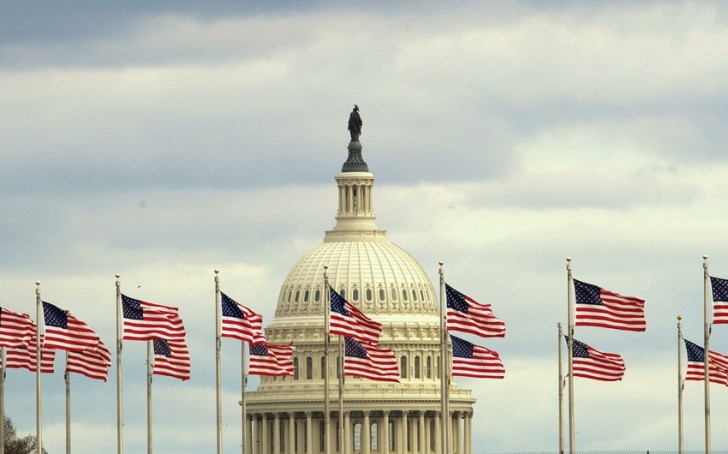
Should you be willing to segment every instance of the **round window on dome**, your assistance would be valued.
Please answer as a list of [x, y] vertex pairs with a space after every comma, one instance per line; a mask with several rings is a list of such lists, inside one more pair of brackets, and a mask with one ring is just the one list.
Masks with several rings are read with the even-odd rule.
[[320, 300], [321, 293], [319, 289], [316, 289], [315, 293], [314, 294], [314, 300], [317, 304]]
[[391, 299], [394, 301], [398, 300], [397, 299], [397, 292], [396, 288], [392, 287], [391, 290]]
[[365, 296], [366, 294], [366, 299], [367, 301], [371, 301], [373, 297], [372, 289], [368, 288], [366, 290]]
[[341, 288], [340, 292], [339, 292], [342, 298], [345, 299], [346, 299], [346, 292], [344, 288]]
[[380, 301], [384, 301], [386, 296], [385, 294], [385, 290], [381, 288], [380, 288], [378, 293], [379, 299]]
[[412, 297], [413, 301], [417, 301], [417, 293], [415, 289], [412, 289]]
[[402, 291], [402, 296], [404, 301], [407, 301], [408, 299], [408, 295], [407, 290], [403, 288]]
[[308, 302], [310, 294], [308, 288], [307, 290], [305, 290], [303, 302]]
[[297, 290], [295, 296], [294, 300], [297, 304], [299, 301], [300, 293], [301, 292]]
[[421, 299], [424, 301], [426, 300], [424, 291], [422, 290], [420, 290]]
[[352, 297], [353, 301], [358, 301], [359, 299], [359, 293], [358, 289], [354, 288], [352, 292]]
[[290, 290], [289, 289], [288, 294], [287, 300], [290, 304], [292, 297], [292, 291]]

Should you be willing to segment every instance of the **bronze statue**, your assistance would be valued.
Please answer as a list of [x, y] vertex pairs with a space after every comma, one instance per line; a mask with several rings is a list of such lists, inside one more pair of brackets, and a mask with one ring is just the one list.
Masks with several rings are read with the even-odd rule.
[[358, 111], [359, 109], [357, 105], [355, 105], [349, 117], [348, 124], [348, 129], [350, 132], [351, 137], [351, 141], [358, 141], [361, 134], [362, 121]]

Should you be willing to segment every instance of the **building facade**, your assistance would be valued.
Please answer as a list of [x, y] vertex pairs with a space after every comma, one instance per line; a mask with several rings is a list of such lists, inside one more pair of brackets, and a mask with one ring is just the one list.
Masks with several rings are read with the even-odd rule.
[[[375, 178], [362, 158], [362, 144], [358, 140], [349, 142], [347, 159], [336, 178], [338, 201], [335, 227], [325, 233], [323, 242], [301, 258], [291, 269], [281, 287], [274, 319], [265, 329], [268, 343], [285, 343], [293, 340], [295, 376], [283, 378], [262, 377], [257, 390], [247, 393], [246, 452], [257, 454], [299, 454], [326, 453], [327, 445], [331, 454], [382, 453], [442, 454], [439, 310], [439, 299], [425, 271], [411, 255], [388, 240], [386, 232], [378, 228], [375, 221], [373, 191]], [[327, 296], [325, 292], [325, 273], [331, 287], [368, 316], [384, 325], [379, 344], [394, 349], [400, 369], [400, 383], [386, 383], [347, 376], [342, 390], [338, 384], [338, 336], [331, 336], [328, 365], [326, 369], [324, 333]], [[459, 388], [453, 383], [450, 387], [448, 423], [450, 427], [448, 454], [472, 454], [472, 421], [474, 400], [469, 389]], [[324, 392], [327, 387], [329, 396], [329, 431], [326, 427]], [[343, 399], [343, 434], [339, 429], [339, 391]]]

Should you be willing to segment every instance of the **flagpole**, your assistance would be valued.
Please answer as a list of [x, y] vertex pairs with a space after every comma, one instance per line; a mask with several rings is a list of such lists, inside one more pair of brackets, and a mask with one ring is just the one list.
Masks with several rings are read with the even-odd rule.
[[41, 307], [40, 285], [40, 281], [36, 281], [36, 365], [36, 414], [37, 436], [37, 454], [42, 454], [42, 405], [41, 401], [42, 397], [41, 392], [41, 362], [42, 352], [40, 339]]
[[571, 291], [573, 284], [571, 257], [567, 257], [567, 316], [568, 324], [567, 328], [568, 332], [568, 375], [569, 393], [568, 397], [569, 407], [569, 444], [570, 454], [575, 454], [575, 440], [574, 417], [574, 397], [573, 374], [573, 338], [574, 332], [572, 292]]
[[705, 407], [705, 453], [711, 453], [711, 433], [710, 410], [710, 393], [709, 366], [710, 358], [709, 351], [710, 326], [708, 312], [708, 287], [709, 273], [707, 260], [709, 256], [703, 255], [704, 283], [704, 373], [705, 381], [704, 385]]
[[[329, 329], [330, 307], [330, 293], [328, 279], [328, 266], [324, 264], [325, 300], [325, 321], [324, 325], [325, 329], [324, 336], [324, 366], [327, 372], [329, 368]], [[325, 454], [330, 454], [330, 413], [329, 390], [329, 373], [324, 373], [324, 430], [325, 438], [324, 440]]]
[[560, 321], [557, 325], [558, 327], [558, 387], [559, 409], [559, 454], [564, 454], [564, 434], [563, 411], [563, 389], [564, 385], [563, 381], [562, 358], [562, 341], [563, 333]]
[[449, 397], [448, 370], [446, 330], [445, 294], [444, 267], [444, 262], [440, 260], [439, 265], [440, 289], [440, 341], [441, 399], [441, 430], [442, 434], [441, 445], [441, 449], [443, 453], [449, 452], [448, 448], [449, 444]]
[[153, 370], [152, 345], [153, 341], [147, 341], [147, 393], [147, 450], [148, 454], [152, 454], [153, 450], [152, 421], [152, 382]]
[[115, 284], [116, 288], [116, 360], [117, 366], [116, 370], [117, 392], [117, 454], [123, 454], [123, 427], [122, 388], [122, 346], [121, 323], [120, 319], [121, 307], [120, 274], [115, 274], [116, 280]]
[[247, 418], [246, 395], [247, 376], [246, 371], [246, 343], [241, 341], [241, 403], [242, 425], [242, 453], [246, 454], [247, 432]]
[[[217, 454], [222, 454], [222, 430], [221, 375], [221, 340], [220, 335], [221, 325], [220, 302], [219, 270], [214, 270], [215, 296], [215, 337], [216, 359], [216, 428]], [[245, 443], [244, 428], [245, 420], [243, 417], [243, 447]]]
[[0, 346], [0, 420], [2, 420], [3, 426], [3, 430], [0, 430], [0, 454], [4, 454], [4, 446], [5, 442], [4, 431], [4, 421], [5, 417], [4, 410], [4, 393], [5, 371], [5, 348]]
[[64, 373], [65, 388], [66, 406], [65, 410], [66, 422], [66, 454], [71, 454], [71, 414], [70, 407], [71, 403], [70, 378], [70, 374], [68, 371], [68, 351], [65, 352], [66, 365], [66, 369]]
[[344, 372], [345, 362], [344, 335], [339, 335], [339, 358], [337, 366], [339, 371], [339, 416], [338, 420], [339, 438], [339, 443], [338, 445], [339, 453], [343, 453], [345, 444], [344, 437], [345, 433], [344, 428], [344, 401], [343, 397], [345, 382], [345, 376]]
[[682, 339], [681, 324], [682, 315], [677, 315], [677, 348], [678, 362], [677, 360], [678, 368], [678, 454], [683, 454], [684, 443], [683, 442], [683, 386], [682, 373], [681, 350]]

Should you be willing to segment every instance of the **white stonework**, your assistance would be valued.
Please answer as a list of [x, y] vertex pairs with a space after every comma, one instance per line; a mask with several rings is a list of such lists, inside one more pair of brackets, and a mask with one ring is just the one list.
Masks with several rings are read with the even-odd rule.
[[[247, 453], [262, 454], [281, 453], [291, 454], [324, 452], [324, 327], [325, 302], [324, 285], [324, 265], [331, 286], [349, 301], [384, 326], [380, 341], [383, 347], [392, 347], [400, 365], [400, 383], [384, 383], [346, 376], [344, 392], [345, 453], [441, 453], [439, 300], [424, 270], [411, 255], [388, 240], [385, 231], [377, 229], [373, 207], [374, 175], [368, 172], [343, 172], [335, 177], [339, 196], [335, 228], [326, 232], [323, 243], [313, 249], [294, 265], [281, 287], [274, 320], [265, 328], [268, 343], [282, 343], [294, 340], [296, 376], [283, 379], [263, 377], [258, 389], [247, 394]], [[472, 399], [470, 390], [452, 384], [450, 390], [451, 454], [472, 454]], [[339, 453], [339, 391], [337, 375], [338, 336], [332, 336], [329, 361], [330, 437], [330, 454]]]

